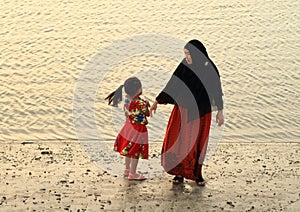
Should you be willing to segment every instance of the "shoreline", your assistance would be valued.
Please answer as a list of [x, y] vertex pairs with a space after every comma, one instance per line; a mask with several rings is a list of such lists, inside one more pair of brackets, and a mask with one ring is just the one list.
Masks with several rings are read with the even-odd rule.
[[[0, 191], [0, 207], [4, 210], [58, 210], [81, 211], [95, 211], [99, 210], [112, 211], [178, 211], [182, 210], [217, 211], [267, 211], [271, 210], [296, 211], [300, 209], [300, 187], [299, 182], [300, 176], [299, 159], [300, 143], [262, 144], [238, 144], [220, 143], [214, 155], [203, 167], [204, 177], [207, 181], [206, 187], [199, 187], [192, 181], [185, 180], [185, 184], [174, 186], [171, 182], [172, 176], [164, 173], [155, 177], [149, 178], [142, 182], [131, 182], [124, 178], [109, 173], [103, 170], [86, 155], [79, 142], [63, 142], [28, 142], [24, 144], [20, 142], [2, 142], [1, 158]], [[159, 152], [159, 147], [151, 147]]]

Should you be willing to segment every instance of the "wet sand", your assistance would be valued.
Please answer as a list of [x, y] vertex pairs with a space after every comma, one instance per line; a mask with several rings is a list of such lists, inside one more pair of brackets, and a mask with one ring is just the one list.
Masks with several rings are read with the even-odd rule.
[[[97, 0], [47, 1], [28, 0], [24, 1], [2, 1], [0, 12], [1, 35], [0, 68], [0, 103], [2, 111], [0, 115], [0, 211], [100, 211], [281, 211], [300, 211], [299, 112], [295, 106], [299, 104], [299, 11], [299, 0], [257, 1], [200, 1], [196, 5], [194, 1], [102, 1]], [[78, 113], [74, 113], [74, 89], [96, 54], [102, 53], [106, 60], [100, 60], [96, 70], [101, 70], [103, 64], [110, 65], [99, 90], [90, 90], [93, 94], [97, 92], [96, 108], [87, 119], [92, 121], [96, 113], [98, 124], [95, 129], [105, 136], [104, 141], [115, 138], [118, 119], [123, 124], [123, 110], [120, 118], [110, 116], [111, 110], [102, 99], [128, 75], [140, 75], [143, 82], [144, 93], [152, 101], [165, 85], [165, 81], [178, 64], [174, 55], [183, 54], [181, 44], [171, 57], [162, 56], [145, 42], [140, 42], [149, 50], [137, 55], [136, 48], [126, 48], [118, 42], [130, 42], [135, 35], [159, 35], [169, 36], [173, 41], [178, 39], [185, 41], [196, 38], [204, 42], [211, 57], [217, 65], [221, 74], [225, 95], [226, 131], [214, 156], [207, 161], [204, 168], [204, 176], [207, 181], [206, 187], [197, 187], [194, 182], [187, 181], [181, 186], [172, 186], [172, 176], [162, 174], [142, 182], [129, 182], [124, 178], [110, 174], [92, 162], [78, 141], [78, 129], [74, 124], [77, 115], [82, 116], [83, 103], [89, 102], [89, 95], [81, 103]], [[161, 106], [158, 113], [149, 123], [149, 134], [154, 142], [162, 140], [170, 111]], [[116, 46], [115, 50], [124, 53], [125, 60], [118, 61], [118, 54], [107, 55], [106, 50]], [[85, 137], [94, 138], [89, 132], [93, 125], [83, 121]], [[159, 158], [160, 144], [150, 149]], [[86, 86], [91, 86], [101, 74], [97, 73]], [[172, 52], [177, 43], [165, 47], [166, 52]], [[107, 162], [114, 165], [119, 162], [108, 157]], [[92, 152], [97, 160], [104, 157], [100, 154]], [[120, 62], [115, 66], [106, 59]], [[168, 43], [161, 40], [158, 44], [163, 46]]]
[[[55, 211], [59, 210], [76, 211], [214, 211], [300, 211], [300, 160], [299, 156], [300, 144], [294, 143], [262, 144], [246, 143], [240, 144], [236, 143], [220, 143], [215, 155], [205, 164], [204, 173], [207, 183], [205, 187], [197, 187], [194, 182], [186, 180], [183, 185], [173, 186], [171, 182], [172, 176], [165, 174], [139, 182], [130, 182], [124, 178], [107, 173], [90, 160], [77, 141], [27, 142], [2, 142], [0, 153], [0, 205], [1, 211]], [[159, 152], [160, 144], [151, 146]]]

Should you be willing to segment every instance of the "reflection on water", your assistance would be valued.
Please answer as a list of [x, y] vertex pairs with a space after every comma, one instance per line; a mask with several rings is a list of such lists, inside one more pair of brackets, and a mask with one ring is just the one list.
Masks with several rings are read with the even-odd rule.
[[[41, 140], [76, 139], [76, 131], [74, 127], [72, 114], [74, 89], [77, 80], [93, 55], [100, 49], [111, 44], [116, 40], [143, 33], [166, 34], [185, 40], [197, 38], [203, 41], [207, 47], [208, 53], [220, 69], [226, 100], [226, 126], [223, 133], [223, 142], [299, 142], [299, 81], [300, 77], [299, 64], [299, 4], [297, 0], [285, 1], [253, 1], [242, 2], [235, 0], [224, 2], [205, 1], [196, 5], [191, 1], [180, 2], [172, 3], [168, 1], [138, 3], [118, 1], [111, 3], [104, 1], [91, 1], [83, 3], [77, 0], [70, 2], [58, 1], [54, 4], [38, 3], [34, 0], [24, 2], [6, 2], [1, 8], [1, 19], [0, 84], [0, 104], [2, 112], [0, 116], [0, 140]], [[123, 121], [122, 109], [108, 107], [103, 98], [130, 75], [140, 75], [144, 88], [144, 97], [153, 101], [179, 62], [156, 55], [128, 55], [128, 58], [121, 62], [107, 73], [103, 82], [99, 83], [99, 89], [96, 95], [95, 114], [99, 129], [105, 140], [113, 140]], [[166, 124], [172, 107], [160, 105], [156, 115], [149, 119], [149, 133], [151, 141], [162, 141]]]

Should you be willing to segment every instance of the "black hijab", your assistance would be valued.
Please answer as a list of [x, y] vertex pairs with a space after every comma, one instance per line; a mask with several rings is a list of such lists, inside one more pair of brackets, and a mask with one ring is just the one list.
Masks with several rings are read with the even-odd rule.
[[214, 109], [221, 110], [223, 109], [222, 91], [219, 73], [216, 66], [208, 56], [206, 49], [200, 41], [196, 40], [191, 40], [185, 45], [185, 49], [189, 50], [192, 60], [192, 64], [188, 64], [184, 58], [174, 72], [171, 78], [163, 90], [155, 99], [161, 104], [175, 104], [188, 110], [188, 121], [194, 120], [212, 111], [212, 105]]

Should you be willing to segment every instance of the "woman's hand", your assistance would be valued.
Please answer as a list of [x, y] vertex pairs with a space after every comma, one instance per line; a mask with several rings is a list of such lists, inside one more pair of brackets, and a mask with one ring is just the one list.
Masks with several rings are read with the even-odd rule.
[[150, 104], [148, 100], [146, 100], [146, 106], [149, 107], [150, 107]]
[[152, 118], [152, 110], [154, 113], [155, 114], [157, 107], [158, 101], [157, 103], [156, 99], [150, 108], [150, 115]]
[[221, 110], [219, 110], [216, 115], [216, 122], [218, 125], [219, 126], [223, 125], [224, 124], [224, 120], [223, 111]]

